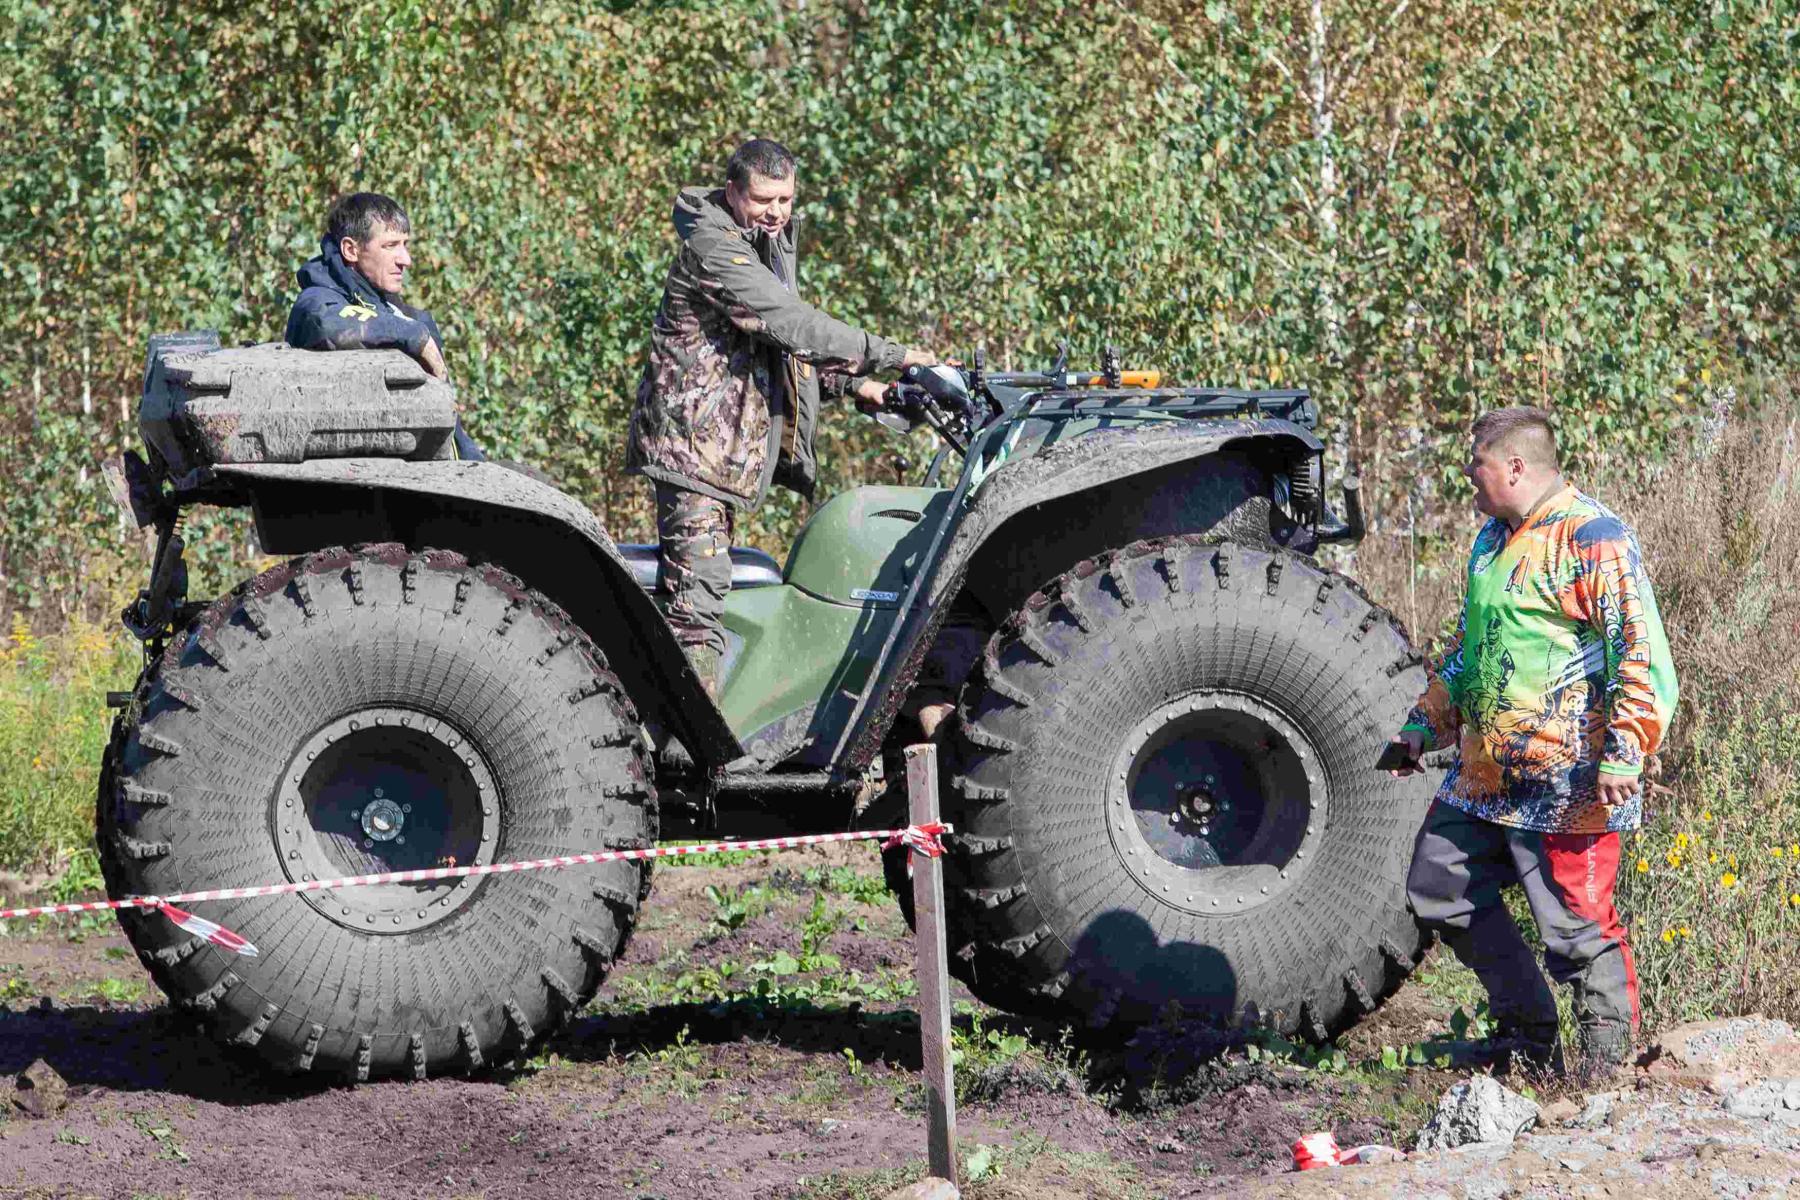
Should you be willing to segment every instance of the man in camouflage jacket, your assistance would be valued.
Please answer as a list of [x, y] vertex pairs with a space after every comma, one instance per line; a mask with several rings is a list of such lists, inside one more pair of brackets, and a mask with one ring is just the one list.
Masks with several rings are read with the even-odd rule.
[[884, 385], [863, 375], [937, 361], [929, 352], [911, 349], [838, 321], [798, 298], [796, 239], [791, 218], [796, 164], [778, 143], [757, 138], [739, 148], [730, 159], [725, 189], [684, 189], [675, 201], [673, 221], [680, 243], [652, 329], [648, 360], [629, 425], [628, 472], [648, 476], [655, 486], [660, 555], [657, 597], [702, 680], [716, 693], [718, 664], [725, 648], [721, 610], [730, 586], [729, 548], [736, 511], [755, 509], [773, 483], [811, 497], [816, 478], [813, 436], [821, 395], [853, 394], [861, 404], [878, 404]]

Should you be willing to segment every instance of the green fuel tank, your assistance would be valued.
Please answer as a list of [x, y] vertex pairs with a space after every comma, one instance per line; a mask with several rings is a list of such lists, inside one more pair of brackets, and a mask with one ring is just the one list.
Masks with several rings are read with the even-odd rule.
[[790, 551], [782, 585], [734, 590], [726, 600], [724, 622], [729, 640], [721, 708], [733, 731], [744, 741], [776, 722], [802, 722], [835, 694], [860, 692], [949, 501], [950, 492], [939, 488], [868, 486], [846, 491], [819, 507]]

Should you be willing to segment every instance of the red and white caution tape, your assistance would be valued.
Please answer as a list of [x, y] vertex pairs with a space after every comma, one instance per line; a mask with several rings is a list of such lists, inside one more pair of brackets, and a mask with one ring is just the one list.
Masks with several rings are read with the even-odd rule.
[[858, 840], [880, 840], [884, 849], [901, 845], [934, 858], [943, 854], [942, 836], [953, 831], [952, 825], [932, 823], [902, 829], [805, 835], [769, 839], [607, 851], [516, 862], [432, 868], [238, 888], [213, 889], [162, 896], [134, 896], [118, 900], [72, 903], [0, 910], [0, 920], [50, 915], [138, 908], [157, 909], [182, 928], [218, 946], [250, 957], [259, 954], [255, 946], [230, 930], [176, 907], [176, 903], [248, 898], [398, 883], [413, 883], [623, 861], [675, 857], [703, 853], [749, 850], [771, 850]]
[[938, 821], [921, 825], [910, 826], [903, 830], [895, 831], [881, 843], [884, 851], [904, 844], [912, 851], [937, 859], [943, 854], [942, 835], [952, 831], [952, 827]]

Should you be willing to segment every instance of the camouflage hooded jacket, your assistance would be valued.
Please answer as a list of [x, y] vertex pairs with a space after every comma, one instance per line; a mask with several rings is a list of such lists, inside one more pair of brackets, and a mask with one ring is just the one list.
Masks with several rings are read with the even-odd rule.
[[821, 390], [840, 396], [855, 374], [899, 368], [905, 348], [831, 318], [798, 298], [794, 222], [775, 237], [737, 226], [720, 189], [687, 188], [677, 196], [672, 220], [680, 243], [652, 329], [648, 359], [630, 421], [627, 470], [748, 508], [758, 505], [772, 482], [811, 497], [816, 471], [812, 440]]

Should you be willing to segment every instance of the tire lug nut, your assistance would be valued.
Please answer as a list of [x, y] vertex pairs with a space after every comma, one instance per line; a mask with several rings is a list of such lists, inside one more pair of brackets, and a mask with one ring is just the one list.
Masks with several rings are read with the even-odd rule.
[[409, 804], [402, 804], [402, 813], [410, 813], [412, 810], [412, 806]]
[[299, 851], [296, 849], [290, 849], [288, 853], [288, 858], [291, 860], [298, 860], [299, 856]]
[[365, 849], [372, 848], [373, 844], [372, 839], [365, 838], [363, 842], [363, 846]]
[[399, 835], [396, 839], [397, 844], [404, 845], [406, 840], [404, 835]]

